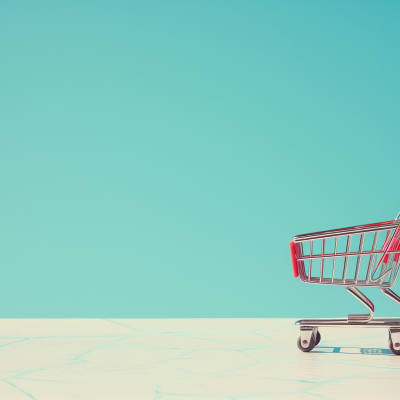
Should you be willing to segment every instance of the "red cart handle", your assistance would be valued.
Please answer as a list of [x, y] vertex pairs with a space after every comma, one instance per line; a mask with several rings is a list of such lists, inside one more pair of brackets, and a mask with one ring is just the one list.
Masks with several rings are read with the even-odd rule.
[[298, 270], [298, 265], [296, 253], [297, 247], [296, 243], [295, 243], [292, 241], [290, 241], [289, 246], [290, 244], [290, 249], [292, 262], [293, 274], [296, 279], [299, 275]]

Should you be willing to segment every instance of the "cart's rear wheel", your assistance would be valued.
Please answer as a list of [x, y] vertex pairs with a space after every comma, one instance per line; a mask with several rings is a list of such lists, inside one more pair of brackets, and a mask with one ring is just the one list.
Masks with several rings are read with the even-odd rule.
[[314, 336], [312, 336], [309, 342], [304, 340], [302, 344], [301, 335], [298, 339], [297, 344], [298, 348], [303, 352], [308, 352], [312, 350], [315, 346], [315, 341]]
[[393, 343], [391, 336], [390, 335], [389, 342], [389, 348], [393, 354], [398, 355], [400, 355], [400, 344], [399, 342]]
[[315, 346], [316, 346], [320, 343], [321, 339], [321, 335], [319, 331], [317, 331], [316, 341], [315, 342]]

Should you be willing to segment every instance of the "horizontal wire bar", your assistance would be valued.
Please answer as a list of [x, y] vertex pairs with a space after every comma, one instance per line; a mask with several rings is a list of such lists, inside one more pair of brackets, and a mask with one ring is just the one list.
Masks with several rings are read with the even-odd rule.
[[[332, 254], [317, 255], [309, 256], [303, 256], [296, 258], [299, 260], [322, 259], [323, 258], [344, 257], [356, 256], [361, 255], [367, 255], [382, 254], [385, 252], [381, 250], [377, 251], [373, 251], [357, 252], [347, 252]], [[400, 253], [400, 250], [390, 250], [385, 253], [388, 254], [396, 254]]]
[[331, 278], [323, 278], [321, 282], [320, 277], [312, 277], [309, 281], [307, 276], [307, 280], [303, 280], [303, 282], [310, 283], [318, 284], [335, 285], [355, 286], [384, 287], [389, 287], [393, 286], [393, 284], [389, 282], [375, 283], [370, 283], [369, 281], [365, 280], [358, 280], [357, 284], [355, 279], [346, 279], [346, 282], [343, 282], [343, 278], [335, 278], [332, 283]]
[[399, 222], [396, 221], [396, 223], [379, 225], [363, 227], [354, 227], [339, 229], [318, 232], [298, 235], [293, 238], [294, 243], [309, 241], [313, 240], [333, 238], [359, 234], [364, 233], [376, 232], [384, 230], [388, 230], [396, 228], [399, 226]]

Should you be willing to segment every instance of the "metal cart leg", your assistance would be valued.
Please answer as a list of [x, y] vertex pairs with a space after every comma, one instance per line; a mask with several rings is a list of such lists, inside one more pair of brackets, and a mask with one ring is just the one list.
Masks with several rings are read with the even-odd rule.
[[369, 314], [349, 314], [348, 317], [348, 321], [351, 322], [356, 322], [360, 323], [367, 322], [371, 320], [372, 320], [374, 312], [374, 306], [372, 302], [358, 289], [355, 287], [346, 287], [347, 291], [350, 293], [369, 309]]
[[[304, 352], [309, 352], [320, 342], [321, 336], [318, 329], [322, 327], [353, 327], [357, 328], [361, 327], [368, 328], [386, 328], [389, 332], [389, 348], [395, 355], [400, 355], [400, 318], [373, 318], [374, 306], [372, 302], [357, 288], [353, 286], [350, 286], [345, 289], [367, 307], [369, 314], [350, 314], [347, 318], [335, 319], [306, 319], [297, 321], [296, 325], [300, 326], [300, 336], [297, 343], [299, 349]], [[400, 305], [400, 297], [391, 290], [386, 288], [379, 288], [384, 294]]]
[[[398, 328], [389, 328], [389, 348], [391, 352], [397, 355], [400, 355], [400, 329]], [[388, 289], [380, 288], [381, 292], [387, 296], [400, 305], [400, 297], [390, 289]]]
[[400, 305], [400, 297], [390, 289], [380, 288], [381, 292], [387, 296]]

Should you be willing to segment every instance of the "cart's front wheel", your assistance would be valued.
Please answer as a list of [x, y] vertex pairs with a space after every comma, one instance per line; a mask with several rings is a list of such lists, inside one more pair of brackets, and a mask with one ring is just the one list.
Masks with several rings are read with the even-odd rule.
[[308, 352], [312, 350], [315, 346], [315, 340], [313, 336], [312, 336], [309, 342], [305, 340], [302, 343], [301, 337], [298, 338], [297, 345], [299, 349], [303, 352]]
[[392, 338], [390, 336], [389, 341], [389, 348], [392, 353], [396, 355], [400, 355], [400, 343], [398, 342], [397, 342], [393, 344]]
[[317, 331], [316, 341], [315, 342], [315, 346], [316, 346], [320, 343], [321, 339], [321, 335], [319, 331]]

